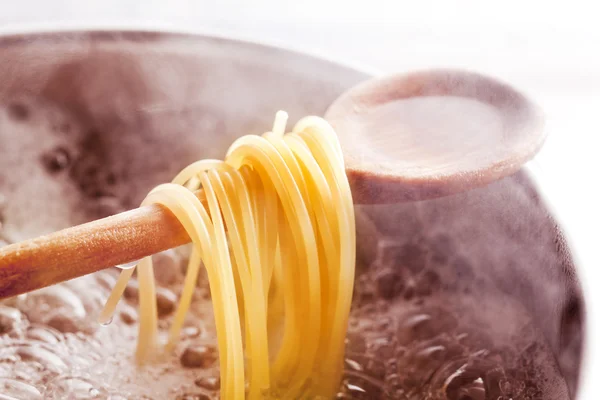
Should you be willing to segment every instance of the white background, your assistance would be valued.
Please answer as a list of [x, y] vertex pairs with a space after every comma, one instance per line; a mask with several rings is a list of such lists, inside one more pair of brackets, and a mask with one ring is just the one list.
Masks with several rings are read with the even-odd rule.
[[600, 280], [599, 262], [596, 253], [600, 215], [596, 185], [600, 164], [597, 158], [600, 129], [600, 13], [594, 7], [594, 1], [552, 1], [503, 0], [494, 3], [481, 0], [346, 1], [218, 0], [207, 1], [191, 0], [110, 0], [98, 1], [0, 0], [0, 31], [38, 30], [44, 27], [141, 27], [215, 33], [290, 47], [365, 68], [376, 73], [388, 73], [426, 67], [448, 66], [469, 68], [501, 77], [526, 92], [542, 106], [547, 114], [548, 142], [531, 165], [567, 232], [582, 267], [580, 271], [587, 297], [591, 329], [586, 354], [586, 370], [580, 399], [600, 400], [600, 390], [591, 377], [600, 378], [600, 291], [594, 287]]

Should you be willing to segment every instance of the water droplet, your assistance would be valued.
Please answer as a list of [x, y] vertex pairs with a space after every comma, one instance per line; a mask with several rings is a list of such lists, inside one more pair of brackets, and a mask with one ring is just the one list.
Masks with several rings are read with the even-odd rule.
[[103, 326], [107, 326], [111, 324], [113, 320], [113, 316], [110, 316], [107, 320], [103, 321], [101, 321], [101, 325]]
[[136, 267], [140, 260], [136, 260], [131, 262], [115, 266], [118, 268], [125, 270], [130, 269]]

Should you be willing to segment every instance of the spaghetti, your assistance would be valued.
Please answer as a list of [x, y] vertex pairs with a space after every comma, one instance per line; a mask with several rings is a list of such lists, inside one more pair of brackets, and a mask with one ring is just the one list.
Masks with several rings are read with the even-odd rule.
[[[250, 135], [239, 138], [230, 148], [224, 161], [204, 160], [191, 164], [179, 173], [171, 183], [158, 186], [149, 193], [142, 205], [157, 203], [169, 209], [182, 224], [192, 240], [193, 246], [180, 300], [169, 334], [166, 350], [171, 350], [178, 338], [190, 305], [201, 262], [207, 271], [213, 305], [220, 355], [221, 397], [227, 399], [298, 398], [333, 398], [341, 380], [345, 338], [353, 288], [355, 251], [354, 209], [340, 146], [332, 127], [320, 117], [307, 117], [299, 121], [290, 133], [285, 134], [287, 114], [281, 111], [276, 114], [273, 130], [260, 136]], [[137, 264], [139, 287], [140, 321], [136, 356], [139, 363], [147, 362], [158, 350], [155, 287], [151, 257], [146, 257]], [[109, 320], [134, 270], [130, 268], [122, 271], [102, 313], [101, 320]], [[196, 197], [192, 191], [202, 188], [202, 195]], [[246, 380], [250, 388], [246, 394]]]

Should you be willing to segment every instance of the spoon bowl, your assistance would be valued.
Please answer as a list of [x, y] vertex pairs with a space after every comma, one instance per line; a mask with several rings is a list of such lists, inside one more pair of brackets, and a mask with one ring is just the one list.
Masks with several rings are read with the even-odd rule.
[[508, 85], [491, 78], [472, 72], [448, 69], [423, 71], [374, 79], [358, 85], [345, 92], [329, 108], [324, 116], [338, 131], [355, 202], [359, 204], [385, 203], [429, 199], [457, 193], [487, 184], [514, 173], [540, 149], [545, 139], [542, 111], [523, 95]]

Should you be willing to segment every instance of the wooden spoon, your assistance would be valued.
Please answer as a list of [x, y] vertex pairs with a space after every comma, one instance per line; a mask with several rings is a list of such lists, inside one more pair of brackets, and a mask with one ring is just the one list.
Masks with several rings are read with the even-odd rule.
[[[541, 113], [523, 96], [508, 86], [481, 75], [462, 71], [438, 70], [371, 80], [346, 92], [331, 105], [325, 117], [335, 127], [340, 139], [355, 203], [374, 204], [433, 198], [459, 192], [483, 185], [513, 173], [526, 161], [533, 157], [544, 141]], [[158, 205], [143, 207], [37, 238], [6, 246], [0, 250], [0, 298], [9, 297], [71, 279], [117, 265], [128, 263], [159, 252], [188, 243], [190, 239], [177, 219], [166, 209]], [[202, 200], [202, 190], [195, 193]]]
[[329, 108], [324, 116], [337, 130], [344, 155], [354, 200], [358, 204], [384, 203], [435, 198], [464, 191], [487, 184], [514, 173], [537, 153], [545, 140], [542, 112], [522, 95], [507, 85], [479, 74], [457, 70], [431, 70], [370, 80], [351, 89], [339, 97]]

